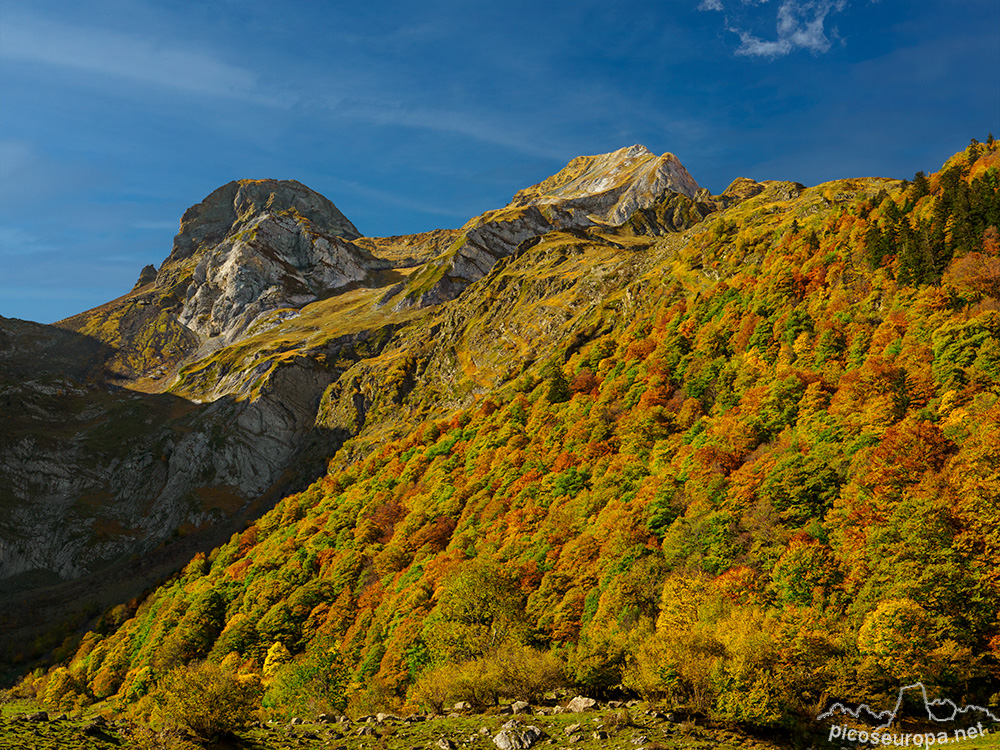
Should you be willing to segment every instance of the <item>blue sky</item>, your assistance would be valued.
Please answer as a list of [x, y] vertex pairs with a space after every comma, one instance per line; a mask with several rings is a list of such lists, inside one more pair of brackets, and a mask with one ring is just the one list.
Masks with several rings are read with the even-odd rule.
[[459, 226], [472, 215], [505, 204], [516, 191], [553, 173], [574, 157], [641, 143], [658, 153], [673, 151], [701, 185], [719, 193], [736, 177], [795, 180], [808, 184], [850, 176], [912, 177], [916, 170], [932, 171], [973, 137], [1000, 136], [1000, 5], [993, 0], [836, 0], [486, 1], [327, 2], [139, 0], [0, 2], [0, 315], [52, 322], [121, 295], [130, 289], [143, 265], [165, 259], [183, 211], [232, 178], [295, 178], [331, 198], [365, 235], [380, 236]]

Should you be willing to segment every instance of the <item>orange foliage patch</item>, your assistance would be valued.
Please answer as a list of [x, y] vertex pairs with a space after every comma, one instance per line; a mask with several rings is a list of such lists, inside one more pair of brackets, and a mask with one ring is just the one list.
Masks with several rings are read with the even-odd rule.
[[244, 576], [246, 572], [251, 566], [252, 562], [247, 559], [243, 559], [229, 566], [226, 570], [226, 574], [231, 578], [235, 580], [241, 580]]
[[761, 596], [759, 581], [757, 575], [751, 568], [744, 566], [735, 566], [727, 570], [715, 578], [711, 583], [711, 587], [723, 598], [742, 605], [748, 605], [758, 602]]
[[628, 347], [626, 353], [626, 358], [631, 359], [644, 360], [656, 347], [655, 341], [649, 338], [633, 342]]

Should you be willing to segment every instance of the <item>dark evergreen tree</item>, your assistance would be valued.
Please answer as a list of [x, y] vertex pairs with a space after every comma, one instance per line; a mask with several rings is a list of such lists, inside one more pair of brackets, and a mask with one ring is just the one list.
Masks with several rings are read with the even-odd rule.
[[869, 265], [873, 270], [879, 268], [882, 264], [884, 258], [892, 252], [892, 246], [890, 241], [890, 237], [881, 231], [875, 222], [870, 224], [865, 236], [865, 246], [866, 254]]
[[908, 221], [901, 221], [897, 242], [897, 279], [901, 284], [910, 285], [919, 284], [923, 276], [922, 257], [919, 241]]
[[571, 395], [569, 384], [564, 375], [560, 366], [554, 362], [546, 368], [545, 375], [548, 387], [547, 390], [547, 396], [550, 403], [561, 403], [569, 400]]

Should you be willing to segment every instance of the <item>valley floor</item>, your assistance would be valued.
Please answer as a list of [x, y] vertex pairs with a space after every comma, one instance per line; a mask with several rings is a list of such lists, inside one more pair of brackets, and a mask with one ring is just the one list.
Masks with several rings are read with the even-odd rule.
[[[819, 732], [810, 738], [782, 736], [719, 724], [680, 720], [646, 703], [617, 708], [599, 706], [586, 712], [553, 714], [543, 707], [536, 716], [526, 713], [513, 716], [495, 709], [483, 714], [420, 715], [404, 717], [382, 714], [354, 719], [319, 716], [324, 721], [256, 722], [251, 728], [212, 743], [199, 743], [182, 731], [170, 730], [158, 733], [95, 711], [70, 715], [48, 715], [26, 700], [0, 705], [0, 750], [108, 750], [122, 748], [142, 750], [488, 750], [529, 747], [574, 750], [791, 750], [844, 750], [871, 746], [831, 739]], [[961, 742], [962, 750], [1000, 749], [1000, 725], [986, 736]], [[542, 735], [529, 744], [518, 744], [516, 736], [535, 728]], [[515, 735], [513, 744], [504, 742], [500, 734]]]
[[189, 744], [183, 737], [151, 737], [135, 731], [124, 722], [96, 720], [92, 717], [53, 716], [42, 720], [39, 713], [12, 713], [0, 719], [0, 750], [54, 750], [58, 749], [101, 750], [113, 748], [181, 748], [208, 747], [220, 750], [252, 750], [342, 748], [346, 750], [435, 750], [439, 748], [496, 750], [494, 739], [512, 719], [520, 724], [521, 731], [532, 725], [544, 733], [534, 747], [594, 750], [600, 748], [662, 750], [707, 750], [714, 747], [724, 750], [773, 750], [793, 746], [785, 742], [762, 739], [729, 729], [700, 726], [696, 723], [674, 723], [658, 712], [635, 708], [628, 712], [606, 711], [544, 716], [458, 715], [431, 717], [422, 721], [408, 721], [391, 717], [380, 722], [373, 718], [363, 722], [273, 724], [261, 725], [209, 746]]

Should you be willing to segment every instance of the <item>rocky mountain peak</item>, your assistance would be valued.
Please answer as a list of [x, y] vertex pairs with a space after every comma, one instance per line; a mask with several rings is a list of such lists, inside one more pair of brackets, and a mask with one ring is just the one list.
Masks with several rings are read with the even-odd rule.
[[184, 296], [178, 316], [180, 323], [200, 336], [231, 343], [249, 330], [255, 321], [277, 309], [298, 309], [333, 291], [366, 278], [369, 272], [387, 266], [351, 241], [361, 236], [357, 229], [330, 200], [295, 180], [236, 180], [221, 187], [184, 213], [171, 253], [155, 279], [158, 287]]
[[632, 146], [624, 149], [626, 156], [632, 157], [637, 156], [652, 156], [653, 154], [648, 148], [640, 144], [635, 144]]
[[133, 291], [155, 281], [157, 275], [155, 265], [149, 264], [143, 267], [133, 288]]
[[564, 169], [540, 183], [520, 191], [513, 198], [511, 206], [549, 206], [575, 215], [582, 214], [595, 222], [616, 225], [623, 224], [634, 211], [648, 207], [670, 192], [679, 193], [693, 199], [700, 188], [675, 155], [667, 153], [657, 157], [644, 146], [637, 144], [605, 154], [576, 157]]
[[448, 250], [435, 260], [436, 268], [433, 272], [415, 275], [394, 308], [436, 304], [455, 297], [466, 287], [487, 274], [499, 258], [513, 255], [525, 242], [555, 231], [576, 231], [596, 227], [620, 227], [640, 211], [651, 211], [636, 223], [652, 233], [676, 230], [702, 218], [716, 206], [694, 205], [707, 196], [675, 156], [669, 153], [657, 157], [643, 145], [635, 144], [606, 154], [576, 157], [557, 173], [537, 184], [519, 191], [505, 208], [485, 213], [469, 222]]
[[358, 230], [330, 200], [295, 180], [262, 179], [233, 181], [215, 190], [200, 203], [189, 208], [182, 217], [179, 233], [175, 237], [170, 260], [181, 260], [193, 254], [199, 247], [216, 244], [263, 215], [294, 212], [329, 234], [350, 240], [362, 236]]

